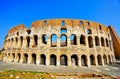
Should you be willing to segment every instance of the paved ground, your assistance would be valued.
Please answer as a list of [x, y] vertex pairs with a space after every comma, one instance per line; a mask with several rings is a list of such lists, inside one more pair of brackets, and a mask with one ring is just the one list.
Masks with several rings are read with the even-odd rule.
[[102, 66], [97, 67], [93, 66], [89, 68], [87, 67], [81, 67], [83, 68], [77, 67], [69, 67], [61, 66], [63, 67], [49, 66], [45, 66], [30, 64], [23, 64], [11, 62], [4, 62], [0, 61], [0, 71], [9, 70], [20, 70], [33, 71], [48, 72], [52, 72], [63, 73], [61, 72], [68, 73], [103, 73], [107, 75], [111, 75], [111, 76], [116, 78], [119, 77], [120, 77], [120, 65], [112, 66], [106, 66], [102, 67]]

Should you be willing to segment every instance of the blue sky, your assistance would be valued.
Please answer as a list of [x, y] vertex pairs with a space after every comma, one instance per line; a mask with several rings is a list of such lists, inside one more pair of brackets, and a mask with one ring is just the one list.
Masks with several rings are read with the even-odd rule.
[[4, 38], [7, 33], [9, 29], [17, 25], [21, 24], [25, 24], [25, 26], [29, 28], [30, 27], [32, 22], [36, 20], [46, 19], [57, 18], [68, 18], [81, 19], [88, 20], [100, 23], [106, 25], [106, 26], [111, 25], [112, 25], [120, 37], [120, 0], [0, 0], [0, 30], [1, 28], [0, 35], [0, 49], [2, 46]]

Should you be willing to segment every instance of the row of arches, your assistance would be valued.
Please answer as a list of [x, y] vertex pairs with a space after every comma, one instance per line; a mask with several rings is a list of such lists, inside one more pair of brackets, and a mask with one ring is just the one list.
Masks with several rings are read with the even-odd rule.
[[[73, 66], [79, 66], [81, 62], [81, 66], [86, 66], [93, 65], [97, 66], [95, 65], [102, 65], [100, 66], [110, 64], [113, 62], [113, 56], [104, 54], [105, 55], [100, 55], [99, 53], [96, 57], [94, 54], [92, 54], [88, 56], [84, 54], [80, 56], [79, 56], [76, 54], [71, 55], [70, 59], [66, 54], [64, 54], [60, 55], [60, 59], [58, 61], [59, 56], [58, 58], [55, 54], [51, 54], [49, 58], [49, 60], [48, 60], [46, 55], [44, 54], [38, 55], [40, 56], [40, 60], [39, 57], [37, 60], [37, 56], [39, 56], [34, 53], [30, 55], [26, 53], [25, 53], [22, 55], [19, 53], [15, 55], [13, 52], [11, 56], [13, 62], [17, 61], [15, 62], [27, 63], [28, 63], [29, 60], [31, 64], [37, 64], [37, 61], [39, 60], [39, 63], [38, 64], [41, 65], [46, 65], [47, 62], [50, 61], [49, 64], [50, 65], [54, 65], [56, 66], [58, 62], [59, 61], [60, 61], [60, 65], [62, 66], [66, 66], [70, 65], [67, 63], [69, 63]], [[11, 54], [7, 55], [10, 56], [10, 55]], [[22, 62], [21, 61], [22, 59]]]
[[[49, 43], [50, 41], [50, 46], [53, 47], [57, 47], [59, 43], [56, 42], [60, 42], [60, 46], [62, 47], [63, 46], [67, 46], [68, 44], [68, 39], [69, 41], [70, 39], [70, 43], [69, 44], [72, 45], [79, 45], [77, 44], [86, 45], [88, 42], [88, 47], [91, 48], [95, 46], [93, 45], [97, 46], [101, 46], [106, 47], [104, 46], [109, 47], [113, 47], [109, 45], [111, 45], [111, 41], [106, 38], [101, 37], [99, 38], [98, 36], [92, 37], [94, 36], [90, 36], [86, 37], [85, 35], [82, 35], [79, 37], [74, 34], [71, 34], [69, 38], [66, 36], [68, 35], [62, 34], [59, 39], [58, 36], [56, 34], [52, 34], [50, 38], [47, 38], [49, 37], [45, 34], [43, 34], [41, 38], [40, 37], [42, 44], [46, 44], [47, 45], [48, 44], [48, 40], [50, 40]], [[30, 38], [32, 37], [28, 36], [27, 37], [23, 39], [23, 36], [20, 37], [20, 40], [17, 39], [19, 38], [15, 38], [15, 42], [17, 46], [19, 40], [20, 44], [20, 47], [22, 47], [24, 39], [25, 40], [26, 40], [25, 44], [26, 42], [26, 47], [30, 47], [31, 40], [34, 40], [32, 41], [33, 43], [32, 47], [37, 47], [39, 43], [39, 39], [38, 35], [34, 35], [32, 39]], [[11, 38], [11, 42], [10, 43], [10, 39], [7, 41], [9, 45], [13, 45], [13, 38]]]

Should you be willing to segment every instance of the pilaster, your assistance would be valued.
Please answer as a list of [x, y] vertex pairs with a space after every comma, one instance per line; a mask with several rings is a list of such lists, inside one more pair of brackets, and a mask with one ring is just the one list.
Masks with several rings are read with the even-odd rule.
[[24, 55], [22, 54], [21, 53], [20, 63], [23, 63], [23, 59]]
[[70, 36], [68, 34], [67, 39], [67, 47], [70, 47], [71, 43], [70, 45]]
[[31, 64], [32, 57], [30, 53], [28, 56], [28, 60], [27, 64]]
[[60, 36], [58, 36], [57, 39], [57, 47], [60, 47]]
[[90, 67], [90, 58], [91, 57], [87, 56], [88, 67]]
[[103, 67], [105, 65], [104, 61], [103, 56], [101, 57], [102, 63]]
[[40, 63], [40, 56], [38, 54], [36, 57], [36, 64], [39, 65]]
[[23, 41], [22, 48], [26, 48], [27, 44], [27, 40], [24, 36]]
[[46, 60], [46, 66], [49, 66], [50, 62], [50, 57], [47, 57]]
[[34, 40], [33, 36], [31, 36], [30, 39], [30, 48], [32, 48], [35, 43]]
[[61, 57], [57, 56], [57, 63], [56, 61], [57, 66], [60, 66], [60, 58]]
[[79, 58], [78, 61], [78, 66], [81, 67], [82, 67], [81, 63], [82, 64], [81, 62], [81, 58]]
[[47, 46], [50, 47], [51, 45], [50, 46], [51, 42], [51, 38], [52, 37], [48, 36]]
[[69, 57], [67, 61], [68, 66], [71, 66], [71, 59]]

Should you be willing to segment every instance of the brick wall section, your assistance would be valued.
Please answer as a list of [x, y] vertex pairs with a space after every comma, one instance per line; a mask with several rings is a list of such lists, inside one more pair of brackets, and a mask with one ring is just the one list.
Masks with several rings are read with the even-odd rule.
[[116, 32], [112, 26], [109, 26], [110, 32], [112, 37], [114, 50], [115, 52], [115, 56], [120, 58], [120, 41], [119, 37]]

